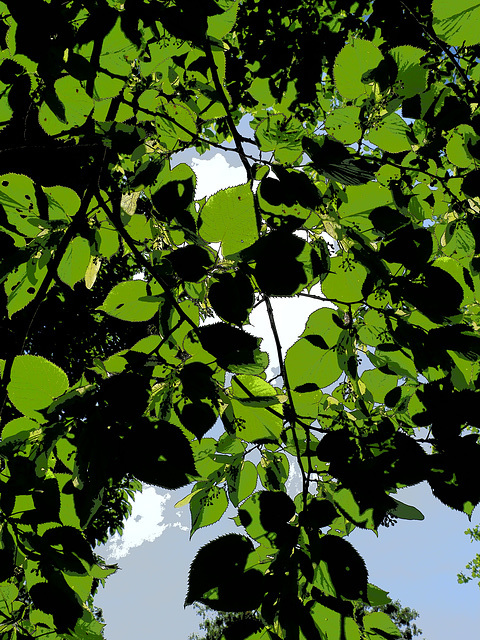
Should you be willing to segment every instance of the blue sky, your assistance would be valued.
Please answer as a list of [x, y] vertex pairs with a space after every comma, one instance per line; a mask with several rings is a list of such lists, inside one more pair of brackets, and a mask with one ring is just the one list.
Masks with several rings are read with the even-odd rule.
[[[169, 492], [149, 486], [136, 499], [131, 517], [127, 522], [122, 538], [116, 536], [98, 551], [110, 562], [118, 562], [120, 570], [108, 579], [106, 589], [101, 589], [95, 602], [103, 608], [107, 625], [105, 633], [107, 640], [155, 639], [186, 640], [189, 634], [198, 630], [199, 619], [192, 607], [183, 608], [189, 566], [198, 548], [213, 538], [226, 532], [239, 530], [229, 517], [236, 515], [234, 510], [227, 512], [220, 522], [200, 530], [189, 540], [189, 508], [175, 509], [175, 503], [189, 493], [188, 488]], [[425, 516], [423, 521], [400, 521], [393, 527], [381, 528], [378, 539], [372, 531], [357, 530], [348, 538], [364, 558], [370, 573], [370, 582], [390, 592], [390, 596], [421, 613], [418, 622], [427, 640], [473, 639], [479, 637], [480, 619], [480, 590], [476, 583], [458, 585], [456, 575], [480, 549], [480, 545], [471, 544], [464, 531], [470, 524], [467, 517], [446, 507], [432, 496], [429, 487], [425, 484], [399, 491], [399, 499], [420, 509]], [[245, 182], [244, 167], [229, 165], [224, 155], [212, 151], [201, 158], [192, 152], [179, 160], [191, 163], [197, 177], [197, 199], [221, 189]], [[282, 345], [286, 350], [297, 338], [309, 314], [319, 306], [318, 300], [298, 299], [274, 299], [274, 308]], [[252, 318], [252, 334], [264, 336], [263, 348], [274, 357], [273, 343], [264, 313], [260, 306]], [[480, 521], [480, 507], [473, 512], [472, 523]], [[295, 493], [298, 479], [293, 476], [290, 481], [291, 491]], [[236, 154], [228, 154], [228, 162], [236, 162]]]

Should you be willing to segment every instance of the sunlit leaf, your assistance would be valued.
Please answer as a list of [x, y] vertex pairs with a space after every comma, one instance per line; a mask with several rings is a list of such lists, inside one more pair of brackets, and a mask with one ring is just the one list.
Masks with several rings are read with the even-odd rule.
[[258, 233], [252, 192], [247, 184], [219, 191], [208, 199], [201, 213], [200, 233], [203, 239], [209, 242], [221, 242], [223, 255], [228, 256], [237, 253], [253, 244], [258, 239]]
[[99, 309], [111, 316], [119, 319], [128, 321], [139, 322], [150, 320], [158, 310], [159, 302], [159, 297], [149, 294], [147, 283], [141, 280], [133, 280], [120, 283], [112, 289]]
[[18, 410], [28, 417], [36, 417], [37, 411], [48, 407], [55, 398], [63, 394], [68, 388], [69, 384], [67, 376], [62, 369], [40, 356], [26, 355], [16, 356], [13, 363], [8, 391], [9, 397]]

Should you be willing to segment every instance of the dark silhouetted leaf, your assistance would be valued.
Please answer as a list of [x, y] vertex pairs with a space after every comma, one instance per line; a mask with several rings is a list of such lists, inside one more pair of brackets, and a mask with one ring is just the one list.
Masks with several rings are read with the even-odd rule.
[[333, 504], [329, 500], [321, 499], [314, 499], [309, 502], [307, 506], [300, 515], [300, 522], [305, 528], [310, 529], [317, 530], [330, 525], [339, 515]]
[[255, 352], [261, 340], [242, 330], [223, 323], [215, 323], [200, 328], [198, 332], [203, 348], [214, 356], [223, 368], [227, 369], [232, 365], [255, 364]]
[[161, 420], [154, 422], [144, 418], [138, 420], [129, 433], [125, 443], [124, 455], [127, 467], [132, 474], [143, 482], [160, 486], [169, 489], [179, 488], [191, 482], [191, 476], [196, 476], [196, 471], [191, 447], [187, 439], [180, 429], [167, 421]]
[[187, 595], [185, 601], [185, 606], [189, 605], [196, 601], [201, 602], [214, 609], [226, 611], [240, 611], [256, 609], [260, 604], [263, 593], [263, 575], [255, 569], [244, 570], [248, 556], [254, 549], [252, 542], [245, 537], [238, 534], [227, 534], [210, 542], [199, 550], [190, 567]]
[[351, 600], [361, 600], [368, 602], [367, 595], [368, 573], [364, 561], [360, 555], [350, 543], [344, 539], [333, 535], [324, 535], [320, 540], [318, 546], [319, 558], [326, 562], [331, 580], [338, 596], [342, 596]]
[[210, 404], [203, 402], [186, 403], [181, 413], [181, 418], [182, 424], [200, 440], [214, 425], [217, 419], [217, 415]]
[[363, 184], [375, 178], [375, 171], [377, 167], [374, 163], [371, 164], [361, 156], [356, 157], [350, 153], [347, 147], [327, 136], [318, 137], [314, 140], [306, 137], [302, 138], [302, 145], [305, 151], [311, 157], [313, 166], [319, 173], [344, 185], [358, 185]]
[[243, 324], [248, 318], [255, 301], [254, 296], [254, 290], [249, 278], [241, 272], [237, 272], [233, 274], [220, 274], [216, 276], [216, 281], [210, 286], [209, 293], [209, 299], [216, 314], [225, 321], [238, 325]]
[[51, 573], [47, 582], [39, 582], [30, 588], [29, 594], [35, 606], [42, 611], [52, 615], [56, 626], [60, 633], [65, 633], [73, 630], [78, 620], [83, 615], [83, 608], [79, 598], [76, 594], [68, 585], [62, 575], [58, 572], [48, 572]]
[[193, 362], [185, 365], [180, 372], [179, 376], [183, 386], [183, 390], [185, 394], [190, 400], [194, 401], [207, 398], [211, 399], [216, 396], [215, 384], [212, 378], [212, 369], [207, 365], [201, 362]]
[[182, 280], [192, 282], [197, 282], [206, 276], [208, 270], [212, 267], [214, 260], [211, 254], [205, 248], [195, 245], [189, 245], [178, 249], [168, 255], [168, 259], [178, 275]]
[[277, 296], [290, 296], [303, 288], [307, 283], [307, 277], [303, 264], [298, 259], [305, 247], [305, 242], [296, 236], [283, 231], [274, 231], [260, 239], [243, 253], [246, 257], [255, 259], [254, 275], [261, 290], [268, 295]]

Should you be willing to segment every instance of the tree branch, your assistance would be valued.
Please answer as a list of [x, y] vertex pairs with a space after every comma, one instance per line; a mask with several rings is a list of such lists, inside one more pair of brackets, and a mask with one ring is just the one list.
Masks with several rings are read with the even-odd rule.
[[120, 213], [121, 207], [121, 197], [112, 198], [112, 209], [111, 211], [98, 189], [95, 196], [108, 218], [134, 255], [138, 264], [142, 266], [156, 281], [164, 290], [164, 294], [182, 319], [188, 323], [198, 335], [198, 326], [183, 310], [170, 290], [168, 285], [164, 279], [159, 275], [157, 271], [142, 254], [138, 249], [134, 241], [125, 229], [121, 221]]
[[464, 82], [466, 87], [471, 93], [474, 99], [478, 101], [478, 94], [472, 81], [467, 76], [448, 46], [445, 45], [437, 36], [434, 31], [424, 24], [422, 22], [415, 13], [403, 0], [400, 0], [400, 3], [410, 14], [417, 23], [437, 46], [442, 50], [452, 63]]
[[[305, 470], [301, 458], [300, 447], [297, 435], [295, 429], [295, 424], [298, 420], [296, 414], [292, 395], [287, 373], [284, 362], [282, 353], [282, 349], [275, 321], [272, 305], [269, 296], [264, 297], [270, 324], [274, 338], [281, 371], [293, 419], [290, 420], [292, 428], [292, 434], [297, 454], [297, 459], [302, 475], [302, 494], [305, 507], [307, 503], [307, 497], [309, 485], [309, 474]], [[307, 428], [307, 441], [308, 439], [309, 428]]]
[[213, 81], [221, 103], [225, 110], [227, 122], [235, 142], [236, 150], [246, 171], [248, 181], [253, 181], [253, 176], [252, 169], [247, 159], [242, 146], [242, 138], [238, 132], [233, 121], [230, 111], [230, 107], [219, 78], [217, 68], [214, 59], [211, 45], [205, 46], [205, 52], [212, 75]]

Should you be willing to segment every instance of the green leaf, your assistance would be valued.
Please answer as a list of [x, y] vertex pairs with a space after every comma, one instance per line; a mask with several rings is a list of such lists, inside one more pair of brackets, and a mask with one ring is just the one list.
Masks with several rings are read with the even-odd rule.
[[352, 106], [346, 106], [335, 110], [328, 115], [325, 121], [325, 126], [327, 130], [328, 134], [332, 136], [344, 144], [351, 144], [358, 142], [362, 134], [362, 129], [360, 121], [360, 107]]
[[57, 80], [54, 85], [55, 97], [63, 108], [64, 117], [60, 117], [58, 110], [53, 111], [51, 107], [52, 103], [43, 102], [40, 108], [38, 116], [40, 124], [47, 134], [52, 135], [56, 135], [64, 131], [84, 125], [93, 109], [93, 100], [86, 92], [79, 81], [70, 76], [66, 76]]
[[253, 196], [249, 184], [245, 184], [219, 191], [208, 199], [201, 212], [200, 219], [200, 235], [208, 242], [222, 242], [222, 254], [226, 257], [237, 253], [250, 246], [258, 239], [258, 235]]
[[8, 604], [12, 604], [16, 599], [19, 593], [18, 588], [14, 585], [10, 583], [6, 582], [2, 582], [0, 585], [0, 596], [2, 603]]
[[303, 127], [300, 121], [294, 118], [279, 114], [268, 114], [266, 118], [260, 122], [255, 132], [261, 150], [267, 152], [274, 152], [277, 162], [287, 164], [291, 164], [301, 157], [303, 152], [301, 142], [302, 135], [304, 131]]
[[311, 608], [312, 616], [318, 629], [322, 632], [327, 640], [361, 640], [360, 630], [354, 620], [350, 617], [345, 617], [340, 613], [320, 604], [316, 602]]
[[265, 450], [257, 467], [258, 475], [261, 482], [265, 489], [276, 491], [285, 490], [285, 484], [289, 476], [289, 463], [285, 454], [277, 452], [272, 452]]
[[396, 508], [392, 511], [390, 511], [391, 515], [392, 515], [398, 518], [409, 520], [424, 520], [424, 515], [416, 508], [410, 505], [405, 504], [394, 498], [393, 498], [397, 504]]
[[363, 617], [363, 624], [368, 635], [375, 634], [386, 640], [392, 640], [395, 638], [401, 638], [402, 634], [386, 613], [380, 612], [372, 612]]
[[352, 493], [349, 489], [343, 488], [342, 489], [338, 489], [332, 494], [332, 498], [335, 505], [339, 510], [342, 513], [357, 526], [367, 528], [375, 531], [376, 528], [373, 516], [373, 508], [362, 510], [356, 501]]
[[231, 31], [235, 24], [238, 10], [238, 1], [234, 1], [227, 10], [220, 14], [209, 16], [207, 19], [208, 24], [207, 33], [210, 37], [221, 40]]
[[373, 43], [357, 38], [343, 48], [338, 55], [335, 61], [334, 70], [335, 83], [339, 92], [345, 99], [352, 100], [362, 95], [367, 93], [367, 87], [362, 81], [363, 76], [370, 71], [375, 69], [383, 59], [381, 52]]
[[468, 168], [474, 164], [474, 159], [469, 150], [469, 146], [475, 144], [479, 139], [472, 127], [468, 125], [460, 125], [451, 131], [448, 137], [448, 141], [446, 147], [447, 156], [451, 163], [461, 168]]
[[377, 124], [369, 129], [367, 137], [370, 142], [386, 152], [397, 153], [411, 150], [412, 145], [411, 138], [412, 132], [410, 127], [398, 114], [394, 113], [385, 117]]
[[331, 259], [331, 265], [330, 272], [326, 277], [322, 284], [322, 291], [325, 297], [335, 300], [339, 300], [343, 304], [355, 303], [361, 301], [363, 298], [362, 288], [367, 276], [367, 270], [362, 264], [347, 257], [339, 256]]
[[240, 466], [230, 466], [227, 472], [227, 481], [229, 498], [233, 505], [233, 506], [237, 507], [239, 503], [246, 499], [255, 490], [257, 482], [257, 470], [252, 461], [244, 460]]
[[369, 583], [368, 586], [368, 600], [371, 606], [380, 606], [388, 604], [392, 601], [388, 596], [388, 592], [385, 591], [374, 585]]
[[190, 501], [191, 523], [190, 538], [200, 528], [211, 525], [220, 519], [228, 507], [228, 498], [224, 487], [210, 486], [203, 490], [194, 494]]
[[390, 392], [397, 387], [397, 380], [394, 376], [386, 374], [377, 369], [364, 371], [359, 381], [364, 384], [366, 388], [371, 395], [374, 402], [383, 404], [385, 401], [385, 396]]
[[1, 443], [3, 444], [10, 441], [25, 441], [36, 431], [41, 430], [40, 424], [28, 418], [23, 417], [14, 419], [9, 422], [3, 427], [1, 435], [2, 437]]
[[7, 306], [9, 318], [33, 301], [48, 272], [48, 255], [46, 251], [40, 256], [35, 256], [11, 271], [8, 276], [5, 282], [5, 292], [8, 299]]
[[127, 38], [122, 28], [122, 24], [120, 16], [111, 30], [104, 38], [99, 62], [102, 69], [109, 72], [114, 75], [128, 77], [132, 72], [132, 64], [137, 57], [138, 51], [131, 41]]
[[477, 26], [480, 19], [480, 3], [475, 0], [460, 0], [454, 4], [451, 3], [446, 0], [433, 0], [432, 6], [433, 22], [433, 28], [438, 37], [450, 46], [475, 45], [478, 41], [478, 35]]
[[308, 383], [314, 383], [320, 388], [324, 388], [336, 381], [342, 372], [338, 364], [337, 354], [334, 349], [322, 350], [309, 342], [306, 338], [302, 338], [295, 343], [287, 352], [285, 360], [285, 364], [288, 374], [290, 384], [294, 390]]
[[10, 173], [0, 176], [0, 203], [3, 207], [5, 211], [8, 223], [16, 228], [18, 232], [28, 237], [35, 237], [40, 233], [42, 225], [46, 224], [46, 221], [42, 221], [39, 217], [39, 213], [34, 184], [32, 180], [26, 176], [13, 173]]
[[147, 283], [141, 280], [132, 280], [130, 281], [122, 282], [114, 287], [107, 296], [103, 304], [98, 309], [113, 317], [126, 321], [139, 322], [150, 320], [158, 310], [160, 300], [157, 296], [149, 294], [149, 288]]
[[420, 64], [420, 60], [424, 55], [426, 51], [410, 45], [402, 45], [389, 50], [389, 54], [395, 60], [398, 70], [397, 78], [394, 87], [396, 92], [407, 99], [421, 93], [426, 89], [428, 70]]
[[[278, 442], [283, 426], [282, 414], [283, 409], [273, 387], [257, 376], [244, 375], [233, 377], [232, 384], [232, 390], [235, 395], [231, 401], [235, 419], [235, 430], [238, 436], [248, 442], [253, 442], [265, 440], [271, 442]], [[266, 407], [271, 407], [275, 412], [268, 411]]]
[[47, 408], [54, 399], [63, 394], [69, 387], [68, 378], [62, 369], [43, 357], [30, 355], [22, 355], [16, 357], [13, 362], [8, 390], [9, 397], [14, 406], [27, 417], [34, 418], [38, 415], [36, 411]]
[[387, 216], [387, 206], [392, 204], [393, 198], [391, 191], [377, 182], [370, 182], [366, 184], [355, 186], [347, 186], [345, 191], [346, 195], [345, 201], [340, 204], [339, 213], [344, 224], [351, 226], [356, 230], [364, 232], [371, 227], [370, 215], [374, 210], [381, 211]]
[[90, 246], [88, 240], [77, 235], [70, 243], [58, 267], [58, 274], [61, 280], [73, 289], [75, 283], [86, 277], [86, 273], [90, 262]]

